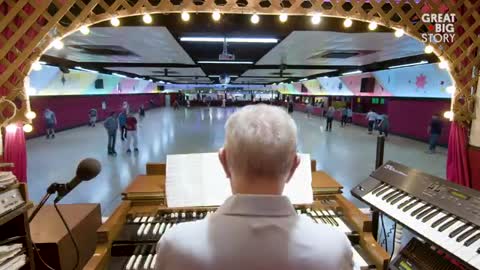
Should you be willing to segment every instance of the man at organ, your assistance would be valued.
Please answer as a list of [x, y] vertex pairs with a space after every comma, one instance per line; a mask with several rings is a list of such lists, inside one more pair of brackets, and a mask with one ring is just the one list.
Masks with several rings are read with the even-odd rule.
[[225, 128], [225, 145], [219, 152], [219, 158], [230, 183], [233, 195], [220, 206], [215, 213], [202, 220], [178, 224], [163, 235], [157, 246], [157, 258], [155, 269], [162, 270], [178, 270], [182, 269], [209, 270], [267, 270], [271, 269], [280, 270], [300, 269], [305, 270], [337, 270], [352, 269], [352, 254], [350, 242], [344, 234], [328, 226], [314, 223], [309, 219], [298, 216], [288, 198], [282, 195], [285, 184], [289, 181], [300, 162], [296, 153], [297, 129], [293, 120], [286, 112], [279, 108], [262, 104], [243, 107], [228, 119]]

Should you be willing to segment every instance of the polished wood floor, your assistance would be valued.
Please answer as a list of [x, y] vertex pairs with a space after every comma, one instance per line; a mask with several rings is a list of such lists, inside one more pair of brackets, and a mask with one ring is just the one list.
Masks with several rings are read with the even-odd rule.
[[[146, 161], [165, 162], [167, 154], [215, 152], [222, 146], [224, 138], [224, 125], [228, 116], [234, 112], [235, 108], [202, 108], [173, 110], [169, 107], [148, 111], [139, 128], [139, 151], [137, 155], [125, 153], [125, 143], [117, 138], [117, 157], [107, 156], [107, 136], [102, 123], [93, 128], [87, 126], [59, 132], [54, 140], [46, 140], [44, 136], [27, 141], [28, 163], [28, 183], [30, 196], [36, 203], [40, 200], [49, 184], [56, 181], [61, 183], [69, 181], [74, 175], [76, 166], [81, 159], [88, 157], [96, 158], [101, 162], [103, 169], [99, 176], [91, 181], [82, 183], [62, 200], [63, 203], [101, 203], [102, 214], [107, 217], [120, 202], [120, 193], [136, 175], [145, 173]], [[376, 136], [367, 134], [366, 128], [355, 126], [340, 127], [338, 122], [334, 123], [333, 132], [324, 132], [325, 120], [319, 117], [308, 119], [304, 113], [295, 112], [293, 116], [298, 126], [299, 134], [298, 152], [310, 153], [312, 157], [317, 160], [317, 169], [325, 171], [345, 186], [345, 196], [361, 206], [360, 202], [352, 199], [349, 190], [368, 176], [374, 168], [375, 158]], [[389, 136], [385, 151], [385, 160], [393, 160], [443, 178], [445, 177], [446, 149], [440, 148], [440, 154], [425, 154], [428, 144], [397, 136]]]

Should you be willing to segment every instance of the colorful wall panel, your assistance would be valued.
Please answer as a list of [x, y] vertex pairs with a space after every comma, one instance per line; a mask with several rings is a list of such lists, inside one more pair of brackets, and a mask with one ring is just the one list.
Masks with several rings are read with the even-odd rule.
[[[329, 78], [323, 77], [303, 82], [304, 87], [308, 92], [302, 92], [302, 87], [298, 87], [300, 83], [286, 84], [276, 86], [276, 89], [283, 94], [297, 94], [343, 96], [382, 96], [405, 97], [440, 98], [450, 98], [450, 94], [446, 93], [446, 88], [453, 83], [447, 71], [439, 68], [437, 64], [426, 64], [410, 67], [385, 70], [368, 73]], [[373, 93], [363, 93], [360, 91], [361, 87], [361, 79], [367, 77], [374, 77], [376, 80], [375, 88]]]
[[[30, 87], [34, 89], [30, 94], [34, 96], [57, 95], [94, 95], [113, 94], [148, 93], [158, 93], [156, 84], [146, 80], [138, 79], [126, 78], [105, 74], [99, 74], [71, 69], [69, 73], [63, 73], [59, 68], [51, 66], [43, 65], [41, 71], [32, 71], [29, 76], [30, 80]], [[95, 89], [95, 82], [98, 78], [103, 80], [103, 89]]]

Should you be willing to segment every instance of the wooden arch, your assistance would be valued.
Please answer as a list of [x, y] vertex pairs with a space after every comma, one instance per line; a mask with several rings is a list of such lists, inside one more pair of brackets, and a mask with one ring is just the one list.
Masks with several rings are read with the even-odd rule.
[[[393, 28], [402, 28], [408, 35], [421, 40], [421, 34], [429, 31], [430, 23], [424, 23], [421, 19], [423, 13], [456, 13], [456, 37], [454, 43], [433, 43], [434, 52], [440, 57], [449, 62], [450, 72], [456, 85], [456, 91], [452, 102], [455, 121], [469, 124], [473, 115], [473, 92], [476, 82], [474, 78], [480, 63], [479, 49], [480, 45], [480, 14], [480, 0], [386, 0], [382, 1], [338, 0], [218, 0], [0, 0], [0, 95], [14, 102], [18, 108], [17, 113], [11, 121], [29, 122], [24, 113], [29, 111], [29, 99], [23, 83], [32, 65], [47, 49], [54, 39], [65, 36], [75, 31], [83, 25], [91, 25], [111, 18], [115, 16], [122, 17], [150, 13], [172, 13], [185, 11], [195, 13], [200, 13], [218, 11], [222, 13], [259, 14], [271, 15], [283, 13], [294, 15], [311, 15], [316, 13], [324, 16], [347, 17], [355, 20], [370, 21]], [[5, 124], [9, 117], [5, 116], [6, 104], [0, 103], [0, 124]], [[304, 2], [308, 2], [313, 6], [304, 9]], [[241, 3], [247, 3], [246, 7]]]

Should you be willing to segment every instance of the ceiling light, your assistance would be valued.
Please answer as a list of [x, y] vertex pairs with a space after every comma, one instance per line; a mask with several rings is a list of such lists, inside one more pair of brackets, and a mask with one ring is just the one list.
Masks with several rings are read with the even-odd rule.
[[313, 5], [310, 0], [304, 0], [300, 5], [302, 8], [307, 9], [312, 8], [313, 6]]
[[111, 74], [118, 77], [127, 78], [127, 76], [121, 74], [115, 73], [113, 73]]
[[251, 19], [250, 19], [253, 24], [258, 24], [260, 20], [259, 16], [257, 14], [253, 14], [251, 17]]
[[424, 50], [425, 53], [430, 54], [434, 51], [434, 50], [433, 46], [429, 45], [427, 45]]
[[253, 61], [200, 61], [196, 62], [199, 64], [253, 64]]
[[35, 61], [32, 65], [32, 69], [35, 71], [40, 71], [42, 68], [42, 66], [40, 62], [39, 61]]
[[77, 66], [76, 65], [75, 69], [88, 72], [93, 73], [99, 73], [98, 71], [94, 70], [87, 69]]
[[350, 18], [346, 18], [343, 23], [344, 27], [348, 28], [352, 26], [353, 22]]
[[363, 72], [360, 70], [356, 70], [354, 71], [353, 71], [342, 73], [342, 75], [346, 75], [359, 74]]
[[450, 94], [453, 94], [455, 91], [455, 87], [453, 86], [449, 86], [446, 88], [446, 92]]
[[150, 14], [144, 14], [143, 17], [143, 22], [147, 24], [153, 23], [152, 22], [153, 20]]
[[181, 19], [186, 22], [187, 21], [191, 20], [190, 19], [190, 15], [189, 13], [184, 11], [184, 12], [181, 13]]
[[399, 65], [390, 66], [389, 69], [393, 69], [398, 68], [414, 66], [419, 65], [426, 64], [429, 62], [425, 60], [423, 60], [419, 62], [405, 64]]
[[236, 37], [232, 38], [214, 37], [182, 37], [181, 36], [180, 41], [185, 42], [213, 42], [222, 43], [226, 40], [229, 43], [278, 43], [278, 39], [272, 38], [246, 38]]
[[368, 28], [370, 28], [368, 29], [372, 31], [376, 29], [377, 29], [378, 25], [376, 22], [370, 22]]
[[271, 4], [270, 0], [261, 0], [259, 3], [260, 7], [265, 8], [267, 8], [271, 6]]
[[448, 119], [451, 120], [453, 120], [454, 113], [451, 111], [448, 111], [444, 112], [443, 116]]
[[280, 22], [284, 23], [285, 22], [288, 20], [288, 15], [285, 13], [281, 13], [279, 16], [279, 18]]
[[25, 115], [27, 119], [31, 120], [35, 118], [36, 118], [36, 113], [32, 111], [28, 111]]
[[212, 19], [215, 21], [219, 21], [221, 17], [221, 16], [220, 12], [216, 11], [212, 13]]
[[52, 43], [52, 45], [55, 49], [59, 50], [63, 48], [64, 47], [64, 43], [62, 42], [60, 38], [56, 38]]
[[88, 26], [86, 25], [82, 25], [84, 26], [81, 26], [79, 30], [80, 30], [80, 32], [84, 35], [88, 35], [90, 32], [90, 30]]
[[321, 20], [321, 16], [318, 14], [316, 14], [312, 16], [311, 19], [311, 23], [315, 25], [318, 25], [319, 24]]
[[117, 27], [120, 25], [120, 20], [116, 17], [115, 17], [111, 19], [110, 22], [112, 26]]
[[242, 7], [246, 7], [248, 5], [248, 1], [246, 0], [237, 0], [236, 2], [237, 6]]
[[30, 124], [25, 124], [23, 127], [23, 131], [27, 133], [31, 132], [33, 129], [32, 125]]
[[441, 60], [438, 65], [440, 67], [438, 68], [444, 69], [448, 69], [449, 67], [449, 65], [447, 61], [443, 60]]
[[395, 37], [399, 38], [403, 36], [404, 34], [404, 30], [402, 29], [396, 29], [395, 34], [394, 32]]

